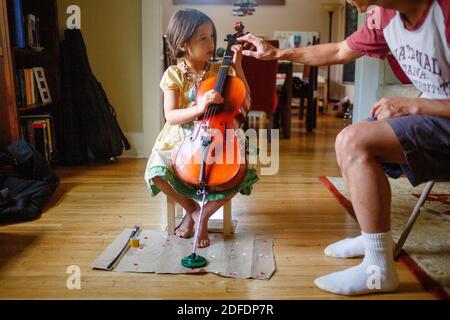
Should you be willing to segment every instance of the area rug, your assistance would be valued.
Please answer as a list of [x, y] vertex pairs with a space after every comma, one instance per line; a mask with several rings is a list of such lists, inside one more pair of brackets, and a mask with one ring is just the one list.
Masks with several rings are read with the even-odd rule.
[[[212, 273], [224, 277], [240, 279], [246, 279], [269, 280], [275, 272], [275, 263], [273, 251], [273, 240], [266, 237], [249, 233], [236, 234], [230, 237], [225, 237], [221, 234], [210, 234], [211, 245], [207, 248], [199, 249], [197, 253], [207, 259], [208, 263], [205, 268], [189, 269], [182, 266], [180, 261], [184, 257], [189, 256], [192, 250], [192, 239], [181, 239], [176, 236], [168, 236], [165, 232], [145, 230], [140, 234], [140, 246], [136, 248], [128, 248], [112, 271], [119, 272], [152, 273], [165, 274]], [[93, 269], [105, 270], [118, 255], [129, 240], [132, 229], [125, 229], [92, 264]]]
[[[449, 299], [450, 295], [450, 183], [437, 183], [416, 222], [404, 246], [400, 259], [416, 276], [426, 290], [430, 291], [439, 299]], [[424, 185], [414, 188], [409, 183], [407, 179], [402, 178], [398, 180], [390, 179], [392, 194], [391, 220], [393, 237], [395, 241], [399, 239], [410, 216], [423, 190]], [[347, 210], [351, 215], [355, 217], [350, 195], [345, 185], [343, 178], [329, 177], [320, 177], [319, 179]]]

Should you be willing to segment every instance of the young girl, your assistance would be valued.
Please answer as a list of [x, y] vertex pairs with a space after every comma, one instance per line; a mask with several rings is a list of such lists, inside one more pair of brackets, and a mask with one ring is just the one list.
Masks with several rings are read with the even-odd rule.
[[[167, 35], [170, 49], [172, 56], [178, 59], [178, 64], [169, 68], [165, 73], [161, 81], [161, 87], [164, 93], [164, 109], [167, 122], [157, 140], [147, 166], [145, 178], [152, 196], [156, 196], [161, 191], [173, 199], [185, 209], [187, 213], [182, 222], [176, 229], [176, 235], [183, 238], [191, 238], [194, 234], [194, 227], [200, 215], [200, 205], [195, 201], [200, 199], [195, 188], [186, 184], [174, 174], [173, 162], [177, 152], [186, 137], [191, 135], [193, 127], [193, 122], [207, 111], [208, 106], [223, 103], [223, 99], [218, 92], [212, 90], [206, 93], [199, 106], [195, 104], [195, 93], [201, 81], [218, 74], [221, 65], [209, 63], [216, 49], [217, 36], [215, 27], [211, 19], [201, 12], [193, 9], [185, 9], [177, 12], [170, 21]], [[245, 195], [250, 195], [253, 186], [258, 180], [256, 169], [248, 169], [244, 180], [237, 188], [224, 192], [210, 192], [203, 216], [200, 222], [198, 248], [206, 248], [210, 243], [208, 235], [208, 220], [212, 215], [239, 192]], [[250, 99], [248, 85], [245, 78], [241, 63], [242, 59], [242, 47], [237, 45], [232, 48], [234, 55], [232, 67], [233, 74], [243, 81], [247, 89], [247, 95], [242, 110], [246, 115], [250, 108]]]

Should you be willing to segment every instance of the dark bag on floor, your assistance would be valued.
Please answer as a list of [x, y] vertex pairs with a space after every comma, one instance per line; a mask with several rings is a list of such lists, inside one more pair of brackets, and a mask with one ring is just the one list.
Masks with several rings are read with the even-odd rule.
[[60, 179], [55, 175], [42, 155], [23, 140], [20, 140], [8, 147], [8, 153], [0, 153], [0, 166], [10, 166], [14, 168], [14, 174], [0, 174], [0, 223], [22, 222], [36, 219], [41, 216], [43, 207], [50, 201], [52, 195], [59, 185]]
[[78, 165], [88, 163], [90, 153], [98, 160], [108, 160], [122, 155], [124, 148], [129, 151], [130, 145], [118, 123], [114, 109], [108, 100], [105, 91], [92, 72], [88, 59], [86, 47], [80, 30], [65, 30], [65, 39], [62, 43], [62, 69], [63, 99], [61, 116], [62, 120], [62, 136], [61, 151], [65, 163], [69, 165]]

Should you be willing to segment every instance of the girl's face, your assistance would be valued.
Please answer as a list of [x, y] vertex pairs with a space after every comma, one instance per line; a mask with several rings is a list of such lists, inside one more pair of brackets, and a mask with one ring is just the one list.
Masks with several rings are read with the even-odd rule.
[[190, 42], [186, 44], [185, 50], [187, 50], [188, 56], [189, 59], [200, 62], [205, 62], [209, 60], [213, 57], [215, 49], [214, 33], [214, 29], [212, 24], [209, 22], [198, 27], [195, 33]]

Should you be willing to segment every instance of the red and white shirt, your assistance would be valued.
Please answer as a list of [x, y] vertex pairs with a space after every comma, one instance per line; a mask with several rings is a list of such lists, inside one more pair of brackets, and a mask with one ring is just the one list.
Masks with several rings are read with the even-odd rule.
[[409, 26], [398, 11], [375, 7], [370, 11], [365, 25], [346, 40], [349, 47], [360, 54], [382, 59], [387, 58], [390, 53], [394, 56], [403, 71], [410, 80], [423, 94], [422, 98], [439, 99], [450, 99], [450, 0], [431, 0], [422, 17], [415, 26]]

